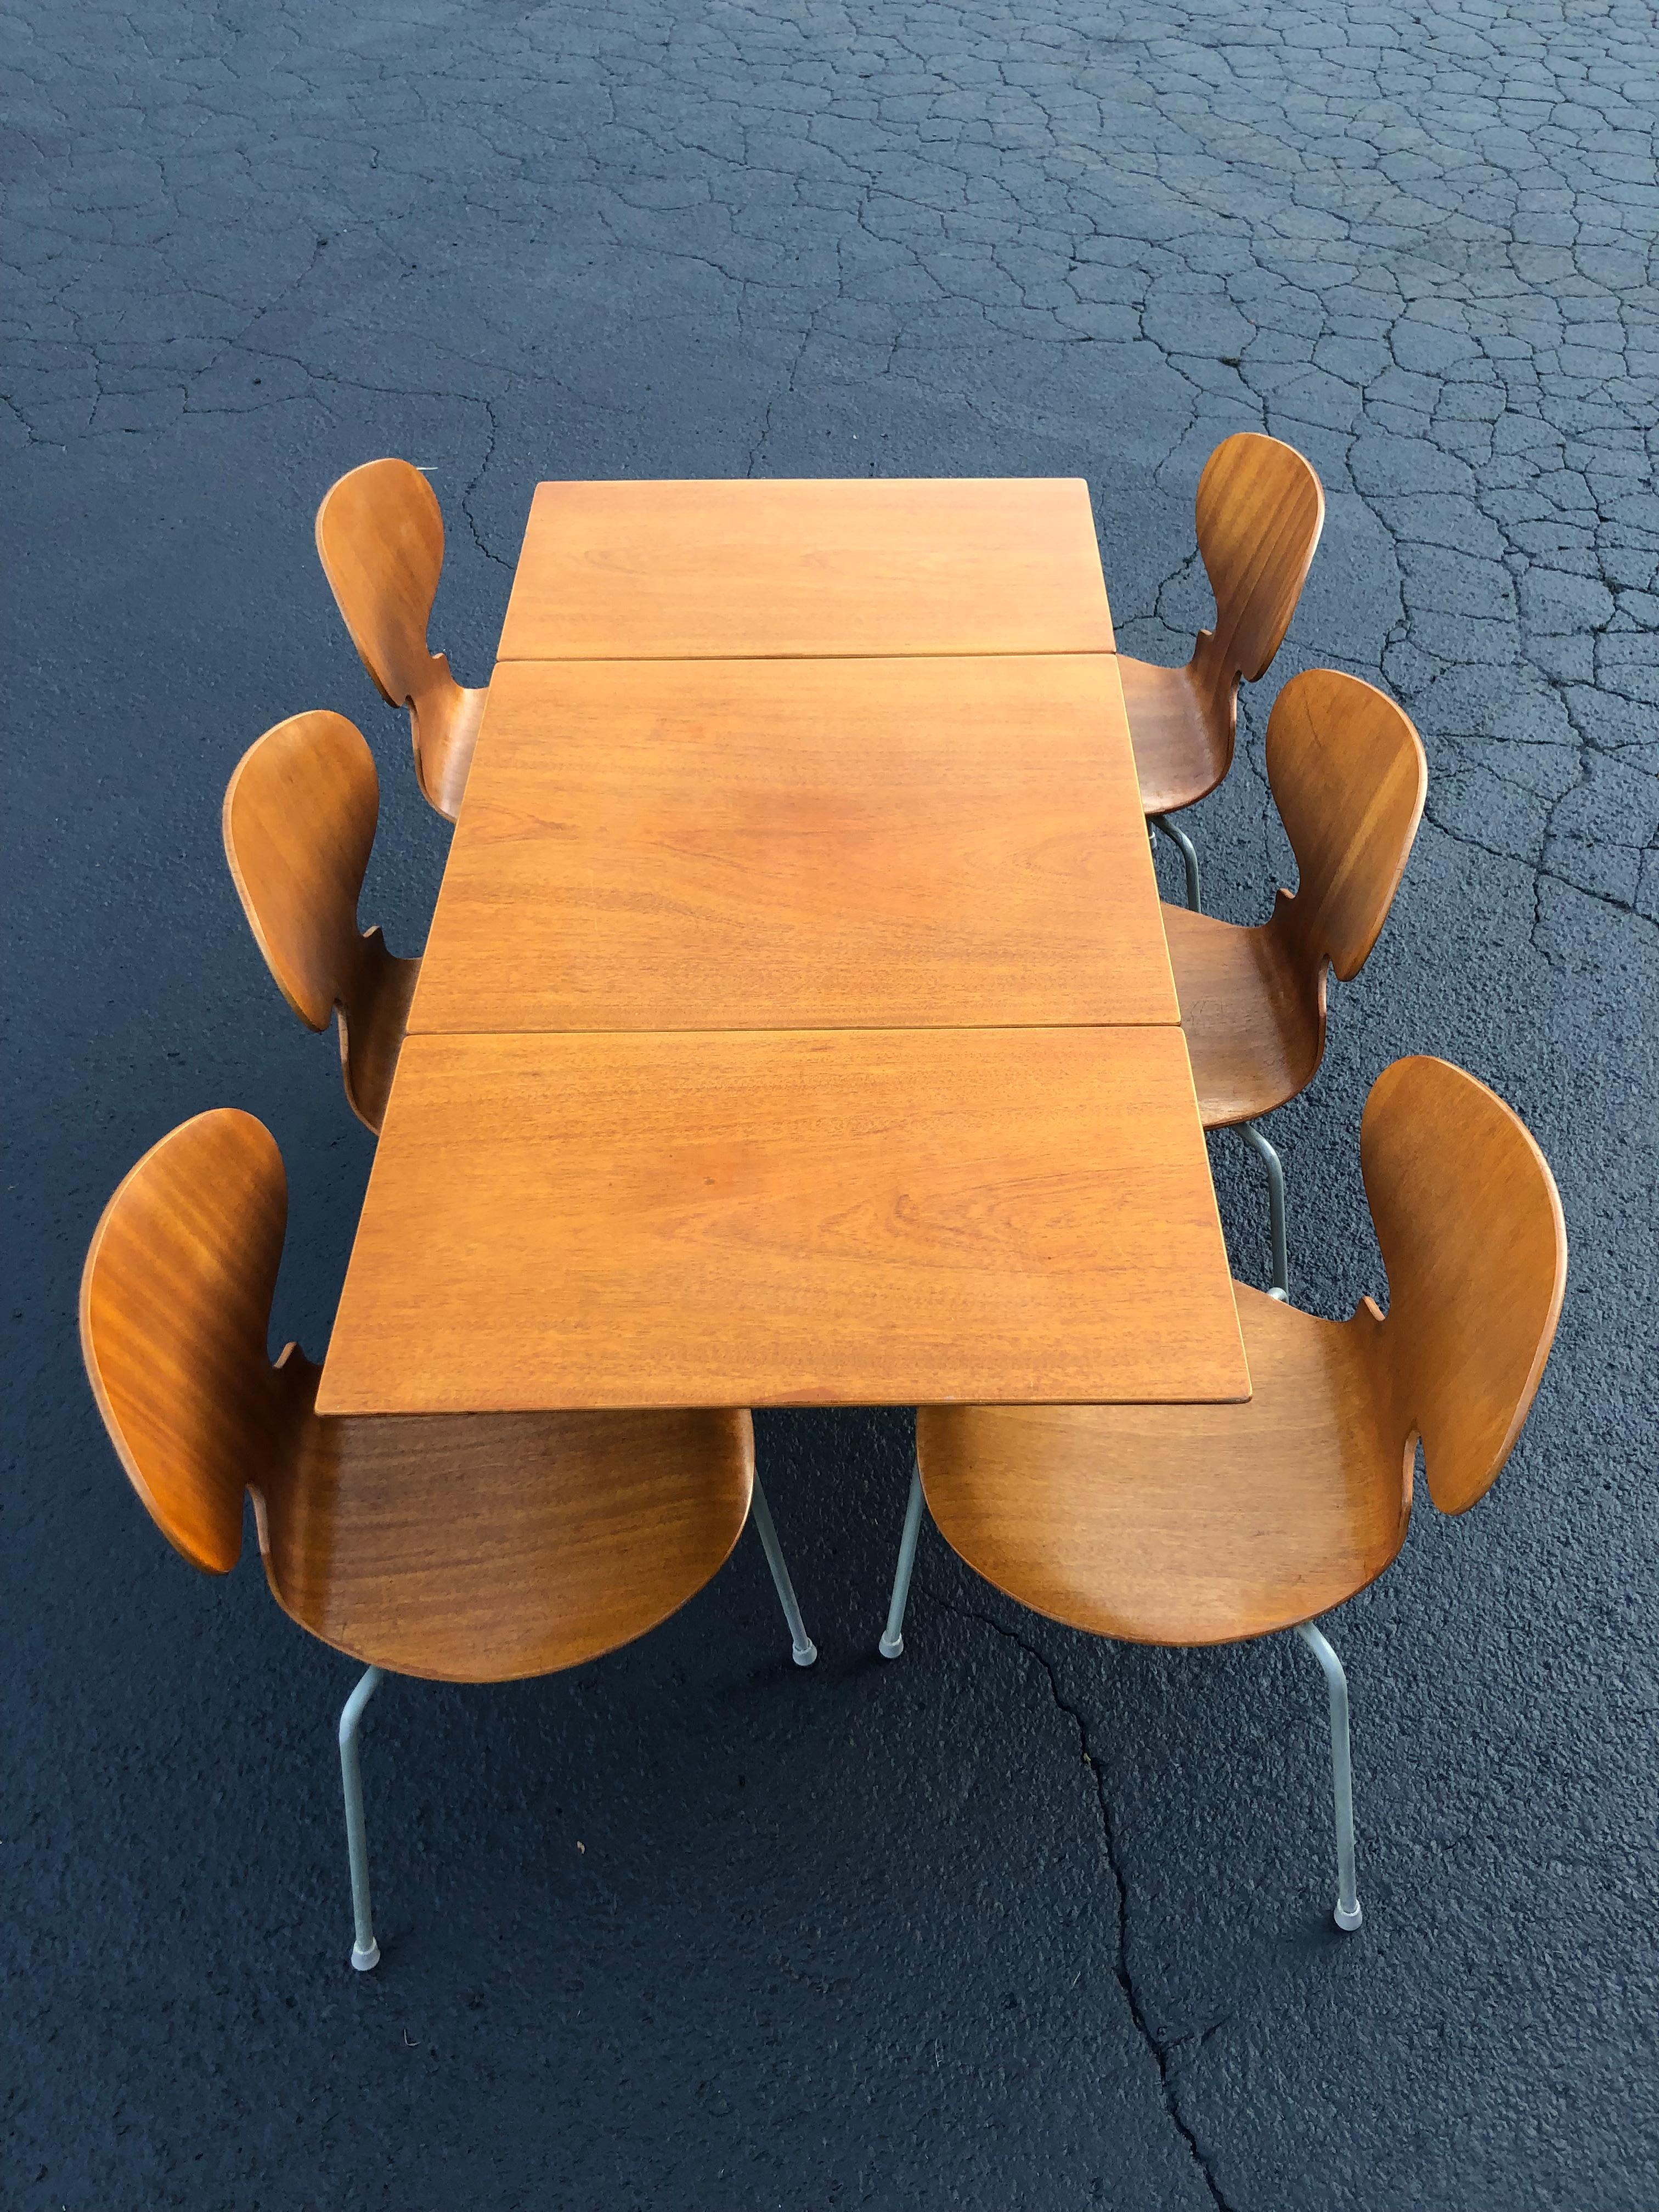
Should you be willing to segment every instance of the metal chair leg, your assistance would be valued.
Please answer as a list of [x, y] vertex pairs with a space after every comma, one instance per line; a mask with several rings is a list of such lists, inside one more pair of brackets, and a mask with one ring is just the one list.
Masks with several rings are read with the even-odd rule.
[[757, 1476], [752, 1486], [751, 1512], [790, 1632], [794, 1662], [802, 1668], [812, 1665], [817, 1656], [817, 1648], [806, 1632], [795, 1594], [762, 1485]]
[[914, 1465], [901, 1543], [886, 1626], [878, 1645], [882, 1656], [894, 1660], [903, 1652], [902, 1625], [915, 1560], [924, 1503], [919, 1462]]
[[345, 1703], [340, 1717], [338, 1734], [356, 1930], [350, 1964], [365, 1972], [378, 1966], [380, 1954], [372, 1924], [366, 1835], [358, 1753], [358, 1730], [363, 1711], [384, 1677], [381, 1668], [370, 1666], [362, 1676]]
[[1303, 1623], [1296, 1630], [1323, 1668], [1328, 1683], [1332, 1753], [1334, 1823], [1340, 1889], [1333, 1914], [1338, 1927], [1351, 1932], [1361, 1926], [1362, 1912], [1357, 1893], [1352, 1773], [1346, 1682], [1341, 1662], [1329, 1643], [1313, 1623]]
[[1276, 1151], [1252, 1121], [1236, 1125], [1240, 1136], [1264, 1163], [1268, 1176], [1270, 1225], [1273, 1255], [1273, 1284], [1268, 1294], [1282, 1302], [1288, 1302], [1288, 1256], [1285, 1187], [1282, 1164]]
[[1186, 904], [1194, 912], [1201, 911], [1200, 865], [1195, 847], [1185, 832], [1164, 814], [1155, 814], [1150, 817], [1156, 827], [1176, 845], [1182, 856], [1185, 872]]

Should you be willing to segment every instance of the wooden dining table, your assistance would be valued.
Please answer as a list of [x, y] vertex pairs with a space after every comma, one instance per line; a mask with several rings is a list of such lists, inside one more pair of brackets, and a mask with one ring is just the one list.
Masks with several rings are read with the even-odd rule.
[[1250, 1385], [1162, 923], [1086, 484], [1077, 479], [544, 483], [536, 490], [487, 701], [317, 1399], [325, 1413], [364, 1414], [649, 1407], [1243, 1401]]

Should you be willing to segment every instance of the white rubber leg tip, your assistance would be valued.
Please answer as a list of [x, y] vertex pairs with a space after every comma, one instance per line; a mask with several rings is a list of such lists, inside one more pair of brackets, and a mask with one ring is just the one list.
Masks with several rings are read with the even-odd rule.
[[359, 1972], [371, 1971], [380, 1964], [380, 1954], [378, 1942], [373, 1940], [366, 1949], [354, 1942], [351, 1955], [351, 1966]]
[[1357, 1899], [1352, 1908], [1345, 1907], [1339, 1900], [1334, 1910], [1334, 1917], [1339, 1928], [1348, 1933], [1357, 1929], [1362, 1925], [1363, 1913]]
[[792, 1656], [798, 1667], [806, 1668], [814, 1664], [818, 1656], [817, 1647], [809, 1638], [803, 1645], [793, 1646]]
[[1288, 1292], [1285, 1290], [1275, 1286], [1269, 1289], [1267, 1294], [1269, 1297], [1278, 1302], [1289, 1304]]
[[884, 1632], [879, 1640], [878, 1649], [881, 1656], [887, 1660], [895, 1659], [902, 1654], [904, 1648], [902, 1634], [890, 1635]]

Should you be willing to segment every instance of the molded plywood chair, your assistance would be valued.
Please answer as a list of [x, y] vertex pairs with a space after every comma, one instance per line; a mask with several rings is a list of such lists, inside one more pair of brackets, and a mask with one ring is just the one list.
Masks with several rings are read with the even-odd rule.
[[518, 1680], [567, 1668], [637, 1638], [694, 1595], [722, 1566], [752, 1509], [801, 1665], [814, 1660], [754, 1468], [748, 1412], [575, 1413], [325, 1419], [313, 1407], [319, 1371], [290, 1343], [273, 1366], [266, 1352], [271, 1299], [284, 1239], [287, 1185], [279, 1151], [262, 1123], [237, 1110], [200, 1115], [165, 1138], [126, 1176], [100, 1220], [84, 1266], [80, 1308], [82, 1350], [96, 1401], [123, 1466], [154, 1519], [184, 1558], [209, 1572], [228, 1572], [241, 1550], [244, 1488], [252, 1493], [268, 1582], [279, 1605], [313, 1635], [368, 1667], [345, 1704], [339, 1734], [356, 1923], [355, 1966], [372, 1968], [380, 1956], [372, 1926], [356, 1742], [360, 1716], [386, 1671], [468, 1684]]
[[1289, 1293], [1285, 1180], [1277, 1153], [1253, 1121], [1301, 1093], [1319, 1069], [1325, 1040], [1328, 970], [1346, 981], [1358, 974], [1377, 939], [1403, 873], [1425, 799], [1427, 769], [1423, 746], [1409, 719], [1386, 695], [1356, 678], [1317, 669], [1291, 678], [1275, 700], [1266, 738], [1267, 775], [1298, 866], [1297, 893], [1280, 889], [1269, 921], [1243, 927], [1168, 902], [1161, 908], [1201, 1117], [1206, 1128], [1235, 1126], [1268, 1170], [1274, 1291]]
[[420, 968], [420, 959], [392, 956], [378, 926], [361, 933], [356, 909], [378, 820], [378, 779], [370, 750], [354, 725], [335, 714], [313, 711], [278, 723], [254, 743], [234, 772], [222, 804], [222, 830], [228, 866], [256, 941], [287, 1003], [311, 1029], [320, 1031], [337, 1008], [342, 1069], [348, 1100], [361, 1120], [376, 1132], [380, 1127]]
[[458, 815], [488, 690], [465, 689], [454, 680], [445, 656], [429, 652], [426, 634], [443, 561], [444, 535], [440, 504], [424, 474], [405, 461], [388, 457], [362, 465], [337, 481], [318, 509], [314, 534], [322, 566], [363, 665], [388, 705], [410, 707], [416, 775], [422, 794], [435, 810], [453, 821]]
[[1396, 1061], [1374, 1085], [1362, 1122], [1361, 1167], [1390, 1291], [1387, 1317], [1366, 1297], [1346, 1322], [1328, 1322], [1236, 1285], [1255, 1395], [1243, 1406], [929, 1407], [918, 1413], [917, 1462], [883, 1654], [896, 1657], [924, 1495], [944, 1539], [971, 1568], [1032, 1610], [1099, 1636], [1176, 1647], [1220, 1644], [1294, 1628], [1321, 1661], [1329, 1690], [1339, 1872], [1338, 1924], [1358, 1927], [1346, 1676], [1313, 1618], [1364, 1588], [1396, 1558], [1407, 1534], [1417, 1441], [1436, 1507], [1459, 1515], [1482, 1498], [1510, 1455], [1531, 1406], [1557, 1326], [1567, 1253], [1561, 1208], [1547, 1163], [1516, 1115], [1477, 1080], [1437, 1059]]
[[1224, 780], [1234, 756], [1238, 683], [1260, 680], [1277, 653], [1297, 602], [1322, 530], [1325, 498], [1308, 460], [1287, 444], [1259, 434], [1240, 433], [1225, 440], [1213, 451], [1200, 477], [1196, 500], [1197, 543], [1216, 599], [1216, 626], [1200, 633], [1188, 664], [1172, 669], [1121, 656], [1118, 660], [1145, 811], [1181, 850], [1186, 869], [1188, 904], [1197, 909], [1200, 896], [1198, 855], [1189, 838], [1167, 817], [1203, 798]]

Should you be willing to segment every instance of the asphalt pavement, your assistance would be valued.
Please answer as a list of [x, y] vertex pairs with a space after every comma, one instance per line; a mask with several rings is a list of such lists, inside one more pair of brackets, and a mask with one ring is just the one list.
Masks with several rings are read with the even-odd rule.
[[[1658, 1471], [1655, 1432], [1656, 1036], [1659, 1036], [1659, 37], [1640, 0], [1409, 10], [1226, 0], [17, 0], [1, 24], [7, 956], [3, 1764], [0, 1764], [0, 2199], [21, 2212], [1227, 2207], [1227, 2212], [1650, 2211], [1659, 2203]], [[1200, 1656], [1111, 1647], [1057, 1629], [977, 1583], [925, 1531], [899, 1662], [875, 1657], [909, 1467], [903, 1411], [759, 1419], [762, 1465], [821, 1654], [797, 1670], [756, 1543], [659, 1632], [605, 1662], [538, 1684], [465, 1690], [391, 1685], [365, 1724], [364, 1771], [384, 1961], [355, 1975], [335, 1750], [337, 1709], [356, 1671], [277, 1612], [250, 1541], [222, 1583], [173, 1555], [144, 1516], [106, 1444], [84, 1382], [74, 1326], [86, 1239], [112, 1186], [174, 1123], [210, 1105], [258, 1113], [278, 1136], [292, 1183], [276, 1340], [325, 1346], [368, 1169], [328, 1042], [283, 1006], [250, 939], [222, 859], [226, 779], [262, 729], [305, 708], [357, 720], [374, 745], [383, 813], [362, 918], [421, 943], [441, 871], [447, 830], [416, 791], [405, 723], [374, 696], [337, 617], [311, 540], [322, 491], [343, 470], [383, 452], [425, 467], [449, 526], [434, 634], [464, 682], [486, 681], [531, 491], [538, 478], [974, 473], [1085, 475], [1121, 645], [1175, 662], [1207, 615], [1191, 501], [1214, 443], [1242, 427], [1300, 447], [1326, 486], [1322, 545], [1227, 783], [1193, 816], [1215, 912], [1258, 919], [1292, 866], [1264, 781], [1261, 732], [1277, 686], [1328, 663], [1387, 684], [1418, 722], [1431, 763], [1427, 813], [1392, 919], [1363, 975], [1334, 992], [1324, 1070], [1274, 1121], [1290, 1179], [1297, 1302], [1331, 1316], [1383, 1286], [1357, 1164], [1367, 1087], [1394, 1057], [1430, 1051], [1490, 1081], [1525, 1116], [1559, 1179], [1572, 1249], [1561, 1328], [1535, 1413], [1490, 1497], [1458, 1522], [1421, 1498], [1396, 1566], [1328, 1625], [1348, 1665], [1353, 1708], [1364, 1929], [1331, 1918], [1324, 1694], [1291, 1639]], [[1265, 1279], [1264, 1195], [1252, 1164], [1224, 1137], [1212, 1151], [1236, 1269]]]

